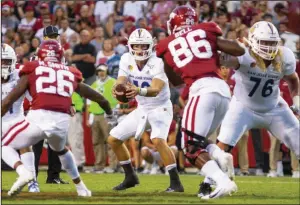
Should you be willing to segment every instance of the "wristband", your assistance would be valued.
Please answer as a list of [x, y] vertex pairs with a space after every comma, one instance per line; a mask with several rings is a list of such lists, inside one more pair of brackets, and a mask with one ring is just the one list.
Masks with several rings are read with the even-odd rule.
[[144, 96], [146, 96], [147, 92], [147, 88], [139, 88], [139, 95]]

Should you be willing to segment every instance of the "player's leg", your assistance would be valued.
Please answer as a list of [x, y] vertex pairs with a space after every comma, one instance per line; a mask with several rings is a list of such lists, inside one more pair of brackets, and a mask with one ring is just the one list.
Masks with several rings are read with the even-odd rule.
[[216, 162], [210, 158], [210, 156], [206, 149], [210, 143], [207, 138], [209, 134], [211, 128], [217, 111], [219, 107], [222, 102], [223, 97], [216, 93], [210, 93], [199, 96], [196, 96], [191, 98], [185, 108], [182, 127], [184, 128], [183, 136], [184, 141], [184, 151], [187, 158], [190, 162], [192, 164], [198, 168], [208, 177], [215, 181], [217, 185], [217, 192], [207, 196], [209, 198], [216, 198], [228, 194], [232, 191], [236, 191], [236, 186], [220, 168]]
[[277, 138], [282, 142], [293, 152], [294, 152], [297, 158], [300, 159], [300, 136], [299, 121], [290, 109], [286, 104], [281, 104], [281, 107], [275, 108], [269, 113], [268, 112], [268, 116], [272, 117], [272, 119], [268, 129], [273, 135], [273, 136]]
[[134, 187], [135, 185], [139, 184], [139, 181], [137, 176], [132, 165], [130, 158], [130, 154], [124, 142], [125, 141], [130, 138], [130, 137], [135, 135], [138, 126], [138, 122], [137, 119], [140, 119], [139, 114], [139, 108], [137, 108], [137, 109], [133, 111], [124, 118], [126, 119], [123, 120], [115, 127], [110, 131], [110, 135], [107, 140], [116, 155], [117, 158], [125, 173], [125, 177], [124, 181], [117, 186], [112, 189], [117, 190], [124, 190], [128, 188]]
[[36, 177], [35, 162], [35, 157], [33, 152], [30, 146], [26, 148], [20, 149], [20, 157], [22, 162], [27, 169], [27, 170], [31, 171], [33, 175], [35, 180], [29, 183], [28, 186], [28, 191], [31, 192], [40, 192], [40, 190], [37, 181]]
[[151, 127], [151, 134], [150, 138], [157, 151], [159, 152], [161, 159], [165, 167], [166, 171], [168, 171], [170, 178], [170, 185], [166, 191], [169, 192], [183, 192], [184, 189], [180, 181], [179, 175], [177, 169], [176, 159], [172, 151], [168, 145], [166, 141], [169, 133], [169, 129], [173, 118], [173, 114], [172, 107], [159, 107], [149, 113], [148, 119]]
[[21, 121], [23, 122], [17, 123], [8, 130], [8, 131], [3, 134], [2, 139], [2, 158], [6, 163], [17, 171], [19, 177], [7, 194], [11, 196], [18, 194], [23, 188], [27, 184], [35, 179], [35, 177], [32, 171], [35, 167], [33, 165], [32, 170], [28, 170], [20, 158], [16, 150], [24, 149], [36, 143], [45, 137], [45, 136], [41, 129], [25, 120]]

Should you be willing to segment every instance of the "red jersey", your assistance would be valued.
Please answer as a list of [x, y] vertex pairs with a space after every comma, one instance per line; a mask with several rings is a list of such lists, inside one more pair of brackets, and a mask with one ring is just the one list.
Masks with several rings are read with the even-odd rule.
[[80, 71], [74, 67], [70, 67], [59, 63], [55, 63], [42, 61], [33, 61], [25, 64], [19, 74], [20, 76], [24, 75], [28, 75], [29, 79], [29, 92], [32, 97], [31, 109], [33, 110], [42, 109], [54, 111], [58, 112], [69, 113], [72, 102], [71, 98], [72, 94], [82, 80], [82, 75]]
[[217, 73], [217, 69], [219, 68], [219, 59], [217, 51], [217, 37], [222, 36], [222, 32], [220, 28], [213, 22], [203, 23], [195, 25], [191, 27], [186, 28], [160, 41], [156, 48], [156, 52], [158, 57], [163, 57], [165, 61], [175, 72], [181, 76], [186, 85], [190, 86], [193, 82], [203, 77], [219, 77]]

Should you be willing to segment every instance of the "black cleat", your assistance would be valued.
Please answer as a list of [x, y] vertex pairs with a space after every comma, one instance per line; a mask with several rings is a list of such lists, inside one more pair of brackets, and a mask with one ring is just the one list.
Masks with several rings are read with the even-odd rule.
[[169, 193], [172, 192], [184, 192], [184, 189], [181, 183], [180, 182], [176, 184], [174, 184], [172, 185], [165, 190], [165, 192]]
[[51, 179], [47, 179], [46, 184], [69, 184], [69, 182], [62, 180], [64, 179], [58, 178], [55, 178]]
[[199, 186], [198, 197], [200, 197], [200, 198], [207, 195], [211, 195], [210, 194], [212, 191], [211, 185], [208, 183], [206, 183], [202, 182]]
[[125, 177], [124, 181], [118, 185], [113, 188], [113, 190], [119, 191], [122, 190], [126, 190], [126, 189], [134, 187], [139, 184], [139, 180], [137, 176], [135, 175], [136, 174], [132, 175], [132, 177]]

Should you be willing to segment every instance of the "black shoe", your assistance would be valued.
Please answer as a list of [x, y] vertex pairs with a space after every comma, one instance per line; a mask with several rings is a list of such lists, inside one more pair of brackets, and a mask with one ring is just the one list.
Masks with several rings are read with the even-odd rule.
[[187, 171], [186, 173], [185, 168], [180, 168], [178, 171], [179, 174], [187, 174]]
[[84, 170], [83, 171], [83, 166], [79, 166], [77, 167], [78, 171], [79, 172], [83, 172]]
[[124, 181], [117, 186], [112, 189], [118, 191], [122, 190], [126, 190], [126, 189], [134, 187], [139, 184], [139, 180], [136, 174], [135, 174], [130, 177], [125, 177]]
[[212, 192], [212, 189], [209, 183], [206, 183], [202, 182], [199, 186], [198, 197], [202, 197], [208, 195]]
[[144, 168], [142, 167], [138, 167], [140, 168], [135, 168], [135, 170], [138, 174], [139, 173], [143, 172]]
[[69, 182], [65, 181], [60, 178], [55, 178], [53, 179], [47, 179], [46, 184], [69, 184]]
[[181, 183], [180, 182], [176, 184], [174, 184], [172, 185], [165, 190], [165, 192], [169, 193], [172, 192], [184, 192], [184, 189]]

